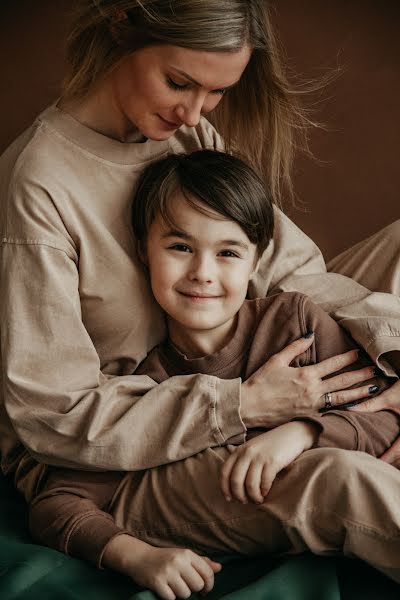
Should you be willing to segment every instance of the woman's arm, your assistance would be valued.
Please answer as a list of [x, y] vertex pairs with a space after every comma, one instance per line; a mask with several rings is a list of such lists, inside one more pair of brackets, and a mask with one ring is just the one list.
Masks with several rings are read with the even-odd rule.
[[[316, 415], [311, 415], [297, 419], [314, 424], [318, 430], [318, 438], [314, 447], [333, 447], [366, 452], [374, 456], [380, 457], [391, 445], [399, 435], [400, 416], [394, 412], [385, 409], [375, 413], [365, 414], [344, 410], [335, 410]], [[312, 328], [315, 332], [315, 341], [312, 351], [312, 362], [319, 362], [334, 354], [356, 347], [354, 342], [338, 324], [319, 307], [313, 304], [309, 298], [304, 298], [303, 310], [305, 326]], [[358, 363], [354, 363], [350, 369], [359, 367], [363, 359]], [[376, 382], [372, 379], [371, 385]]]
[[390, 294], [377, 293], [371, 292], [351, 279], [335, 273], [328, 273], [321, 253], [316, 245], [287, 217], [277, 209], [276, 213], [274, 238], [263, 257], [259, 271], [252, 281], [250, 287], [250, 294], [252, 298], [263, 296], [279, 291], [298, 291], [308, 295], [346, 329], [361, 347], [367, 351], [372, 360], [382, 368], [387, 375], [395, 375], [387, 360], [390, 351], [400, 351], [400, 299]]
[[16, 241], [3, 244], [2, 257], [2, 307], [1, 322], [4, 403], [13, 428], [24, 445], [37, 460], [54, 465], [92, 469], [127, 470], [143, 469], [184, 458], [211, 446], [219, 445], [236, 435], [239, 442], [244, 439], [245, 428], [239, 414], [240, 380], [222, 381], [214, 377], [199, 375], [176, 377], [158, 385], [148, 377], [130, 376], [106, 376], [101, 372], [99, 356], [82, 321], [77, 264], [68, 248], [57, 248], [41, 243], [20, 243]]

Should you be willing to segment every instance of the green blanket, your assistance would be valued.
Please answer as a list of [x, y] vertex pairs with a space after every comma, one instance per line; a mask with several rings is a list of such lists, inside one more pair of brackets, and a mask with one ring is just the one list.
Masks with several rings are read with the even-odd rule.
[[[148, 591], [138, 588], [129, 578], [105, 571], [100, 571], [89, 565], [52, 550], [33, 544], [28, 535], [26, 509], [22, 500], [5, 478], [0, 475], [0, 600], [155, 600], [155, 595]], [[214, 590], [206, 597], [211, 600], [397, 600], [399, 596], [399, 587], [372, 568], [356, 560], [314, 556], [309, 553], [280, 560], [273, 559], [265, 555], [250, 559], [245, 559], [229, 556], [220, 557], [224, 565], [222, 572], [217, 576]], [[201, 595], [193, 594], [191, 598], [200, 600]]]

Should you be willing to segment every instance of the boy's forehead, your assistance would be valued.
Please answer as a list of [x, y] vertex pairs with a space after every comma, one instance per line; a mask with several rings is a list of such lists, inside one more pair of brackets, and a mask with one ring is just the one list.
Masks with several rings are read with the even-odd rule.
[[180, 233], [200, 242], [209, 243], [217, 243], [223, 240], [236, 240], [244, 243], [248, 246], [252, 246], [252, 244], [243, 230], [238, 223], [215, 211], [210, 207], [200, 201], [196, 198], [190, 198], [190, 203], [181, 190], [177, 191], [173, 198], [171, 198], [168, 207], [168, 220], [163, 219], [159, 214], [157, 220], [163, 237]]

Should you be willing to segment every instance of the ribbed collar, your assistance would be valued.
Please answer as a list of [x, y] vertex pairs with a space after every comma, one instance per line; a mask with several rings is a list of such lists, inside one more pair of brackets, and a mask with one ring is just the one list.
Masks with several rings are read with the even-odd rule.
[[160, 347], [160, 359], [164, 367], [169, 374], [182, 374], [203, 373], [223, 377], [225, 371], [230, 371], [232, 366], [242, 359], [247, 352], [253, 337], [252, 333], [256, 323], [257, 302], [251, 301], [245, 301], [239, 312], [235, 331], [229, 342], [217, 353], [198, 358], [188, 358], [180, 351], [167, 339]]
[[113, 163], [130, 165], [152, 159], [169, 150], [169, 141], [156, 141], [148, 139], [144, 141], [121, 142], [117, 140], [110, 138], [84, 125], [67, 113], [58, 108], [57, 101], [42, 112], [38, 117], [38, 121], [56, 131], [57, 133], [88, 152], [102, 159]]

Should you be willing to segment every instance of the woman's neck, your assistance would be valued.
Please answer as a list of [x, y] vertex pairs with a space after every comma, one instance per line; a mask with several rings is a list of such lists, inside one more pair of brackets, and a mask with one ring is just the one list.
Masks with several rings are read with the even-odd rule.
[[121, 142], [136, 142], [145, 141], [144, 137], [133, 124], [129, 122], [118, 107], [112, 92], [112, 87], [109, 81], [106, 80], [84, 99], [72, 100], [61, 98], [58, 104], [58, 108], [71, 116], [76, 120], [87, 127], [103, 135]]

